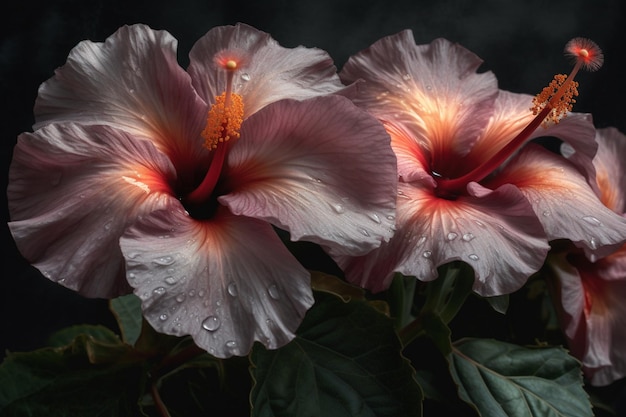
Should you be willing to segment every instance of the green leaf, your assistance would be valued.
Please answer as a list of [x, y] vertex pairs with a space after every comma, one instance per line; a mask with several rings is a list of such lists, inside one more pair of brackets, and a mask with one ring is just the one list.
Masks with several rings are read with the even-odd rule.
[[[137, 405], [144, 374], [142, 363], [137, 360], [130, 346], [121, 342], [113, 333], [108, 333], [99, 326], [76, 326], [88, 331], [77, 335], [71, 344], [60, 347], [51, 347], [23, 353], [9, 353], [0, 367], [0, 415], [16, 417], [27, 416], [47, 416], [51, 417], [64, 416], [80, 417], [85, 416], [135, 416], [140, 414]], [[52, 337], [53, 343], [58, 343], [70, 334], [76, 332], [77, 327], [64, 331]]]
[[139, 298], [133, 294], [129, 294], [110, 300], [109, 304], [110, 309], [116, 318], [122, 334], [123, 340], [129, 344], [134, 345], [139, 337], [142, 329], [142, 317], [141, 302]]
[[254, 417], [288, 416], [292, 417], [309, 416], [332, 417], [381, 416], [421, 416], [422, 393], [414, 378], [414, 370], [401, 354], [401, 346], [393, 328], [392, 321], [363, 302], [353, 301], [346, 303], [329, 294], [317, 293], [315, 306], [307, 313], [295, 339], [280, 349], [270, 351], [256, 345], [251, 356], [253, 367], [251, 372], [255, 382], [251, 395]]
[[473, 405], [483, 417], [584, 417], [593, 415], [590, 402], [583, 386], [580, 364], [563, 349], [558, 347], [548, 348], [527, 348], [494, 340], [478, 339], [463, 339], [454, 345], [453, 352], [449, 357], [451, 373], [459, 388], [459, 395], [465, 401]]

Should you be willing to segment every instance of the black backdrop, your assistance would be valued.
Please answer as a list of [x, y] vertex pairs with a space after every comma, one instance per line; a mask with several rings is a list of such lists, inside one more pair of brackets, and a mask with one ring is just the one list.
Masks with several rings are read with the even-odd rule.
[[598, 73], [579, 76], [581, 95], [574, 110], [593, 113], [597, 127], [615, 126], [626, 133], [626, 86], [621, 78], [626, 64], [626, 18], [623, 0], [516, 1], [496, 0], [477, 2], [458, 0], [403, 0], [399, 1], [347, 0], [320, 0], [305, 2], [294, 0], [249, 1], [167, 0], [138, 1], [134, 0], [59, 0], [42, 3], [26, 1], [0, 7], [0, 97], [2, 101], [1, 134], [2, 194], [1, 192], [2, 274], [0, 284], [0, 351], [29, 350], [41, 346], [50, 333], [70, 324], [87, 323], [102, 323], [115, 326], [103, 300], [83, 299], [72, 292], [46, 280], [23, 260], [16, 249], [6, 225], [8, 214], [6, 198], [7, 172], [17, 134], [30, 130], [33, 122], [32, 109], [39, 84], [51, 76], [55, 68], [63, 64], [71, 48], [82, 39], [102, 41], [123, 24], [146, 23], [156, 29], [166, 29], [179, 40], [179, 60], [183, 66], [187, 66], [187, 53], [195, 41], [213, 26], [243, 22], [268, 32], [284, 46], [314, 46], [328, 50], [339, 69], [350, 55], [368, 46], [381, 37], [408, 28], [413, 30], [417, 43], [427, 43], [440, 36], [462, 44], [486, 60], [482, 69], [495, 71], [501, 88], [517, 92], [536, 93], [558, 72], [568, 72], [570, 68], [561, 51], [566, 41], [575, 36], [584, 36], [595, 40], [605, 51], [605, 65]]

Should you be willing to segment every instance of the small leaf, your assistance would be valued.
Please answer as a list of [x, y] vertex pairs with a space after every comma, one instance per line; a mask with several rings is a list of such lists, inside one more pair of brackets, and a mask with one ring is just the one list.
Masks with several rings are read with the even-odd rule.
[[584, 390], [580, 364], [562, 348], [527, 348], [494, 340], [476, 339], [464, 339], [454, 345], [453, 352], [449, 357], [451, 373], [459, 388], [459, 395], [465, 401], [473, 405], [483, 417], [584, 417], [593, 415], [588, 397]]
[[401, 346], [393, 328], [391, 320], [368, 306], [365, 302], [353, 301], [346, 303], [334, 296], [318, 292], [315, 306], [308, 312], [294, 340], [282, 348], [270, 351], [256, 345], [251, 356], [254, 366], [251, 372], [255, 381], [251, 396], [254, 417], [301, 416], [339, 417], [374, 416], [421, 416], [422, 393], [414, 377], [414, 371], [407, 360], [401, 355]]
[[110, 309], [116, 318], [121, 331], [123, 340], [130, 345], [134, 345], [139, 337], [142, 329], [142, 317], [141, 302], [139, 298], [133, 294], [129, 294], [110, 300], [109, 304]]
[[350, 301], [351, 299], [360, 300], [364, 300], [364, 292], [361, 288], [348, 283], [335, 276], [317, 271], [310, 271], [311, 275], [311, 285], [314, 290], [321, 291], [336, 295], [346, 301]]

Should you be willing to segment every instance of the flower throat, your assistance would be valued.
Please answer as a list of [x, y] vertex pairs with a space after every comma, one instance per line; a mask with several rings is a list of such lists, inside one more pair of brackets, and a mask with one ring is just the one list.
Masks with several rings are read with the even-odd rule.
[[578, 83], [573, 80], [581, 68], [590, 71], [595, 71], [603, 65], [603, 55], [601, 50], [593, 41], [583, 38], [574, 38], [565, 45], [565, 54], [575, 59], [575, 64], [569, 75], [557, 74], [552, 82], [546, 87], [534, 98], [530, 109], [535, 117], [529, 124], [491, 158], [471, 171], [457, 178], [444, 178], [436, 175], [432, 175], [437, 183], [436, 194], [443, 198], [453, 199], [464, 192], [466, 185], [472, 181], [478, 182], [485, 178], [498, 167], [528, 140], [531, 134], [541, 125], [545, 127], [551, 123], [557, 123], [571, 110], [578, 92]]
[[227, 152], [229, 140], [239, 138], [241, 125], [243, 121], [244, 110], [243, 99], [240, 95], [232, 92], [232, 83], [234, 74], [239, 67], [238, 61], [233, 59], [217, 60], [218, 68], [225, 71], [227, 76], [226, 89], [221, 95], [215, 97], [215, 101], [208, 110], [206, 125], [201, 134], [205, 141], [204, 146], [211, 151], [211, 161], [203, 180], [197, 188], [182, 199], [189, 207], [200, 207], [210, 204], [213, 192], [219, 180]]

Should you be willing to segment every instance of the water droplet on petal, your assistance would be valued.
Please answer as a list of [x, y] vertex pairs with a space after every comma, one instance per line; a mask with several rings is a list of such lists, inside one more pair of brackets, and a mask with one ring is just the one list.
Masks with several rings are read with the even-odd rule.
[[405, 73], [402, 77], [403, 80], [407, 81], [411, 79], [411, 75], [407, 73], [406, 75]]
[[154, 289], [153, 292], [156, 295], [161, 295], [165, 293], [166, 291], [167, 290], [163, 287], [158, 287]]
[[333, 209], [337, 214], [341, 214], [345, 212], [345, 209], [343, 205], [339, 204], [333, 204], [331, 205]]
[[454, 232], [451, 232], [447, 234], [447, 239], [450, 241], [454, 240], [458, 235], [458, 234]]
[[474, 239], [476, 237], [471, 233], [467, 233], [463, 235], [462, 238], [464, 241], [468, 241], [468, 242]]
[[166, 321], [168, 319], [168, 315], [166, 314], [162, 314], [159, 316], [159, 320], [164, 321]]
[[394, 221], [395, 220], [395, 216], [393, 215], [390, 215], [386, 216], [387, 219], [391, 221]]
[[552, 214], [551, 213], [549, 210], [546, 210], [542, 212], [543, 216], [548, 217]]
[[137, 276], [135, 274], [131, 272], [131, 273], [128, 274], [128, 279], [133, 279]]
[[251, 78], [249, 74], [247, 73], [242, 73], [241, 75], [241, 79], [244, 81], [249, 81]]
[[591, 237], [589, 241], [590, 247], [593, 251], [594, 250], [598, 249], [598, 245], [597, 241], [595, 237]]
[[596, 217], [590, 216], [585, 216], [581, 218], [588, 223], [595, 226], [600, 226], [602, 223]]
[[422, 245], [426, 240], [427, 239], [426, 236], [422, 236], [418, 239], [417, 244], [418, 246]]
[[358, 230], [362, 233], [361, 234], [367, 237], [371, 236], [370, 235], [370, 234], [367, 229], [362, 228]]
[[231, 296], [236, 297], [238, 294], [238, 289], [236, 283], [232, 282], [228, 284], [227, 289], [228, 292]]
[[221, 322], [219, 318], [215, 316], [208, 316], [202, 323], [202, 328], [203, 328], [208, 331], [213, 332], [219, 329], [220, 325], [221, 327]]
[[235, 341], [231, 340], [226, 342], [225, 346], [230, 349], [233, 349], [237, 347], [237, 343]]
[[474, 220], [475, 223], [480, 227], [484, 228], [486, 227], [484, 223], [478, 220]]
[[176, 298], [176, 301], [180, 303], [184, 301], [186, 297], [185, 294], [181, 294], [183, 293], [179, 294]]
[[195, 290], [196, 289], [193, 289], [189, 290], [188, 294], [190, 297], [194, 297], [196, 293]]
[[171, 256], [162, 256], [164, 257], [160, 257], [154, 260], [154, 264], [155, 263], [162, 266], [168, 266], [173, 264], [174, 262], [174, 258]]
[[177, 281], [177, 279], [176, 278], [172, 276], [169, 276], [165, 278], [165, 282], [169, 285], [174, 285]]
[[369, 216], [375, 223], [380, 224], [381, 224], [381, 220], [379, 216], [375, 213], [371, 213]]
[[475, 254], [471, 254], [467, 256], [470, 257], [468, 258], [474, 261], [478, 261], [479, 260], [479, 256]]
[[268, 293], [272, 299], [278, 300], [280, 297], [280, 293], [278, 287], [274, 284], [269, 287], [268, 288]]
[[428, 250], [423, 252], [423, 257], [426, 258], [430, 258], [432, 255], [432, 251]]

